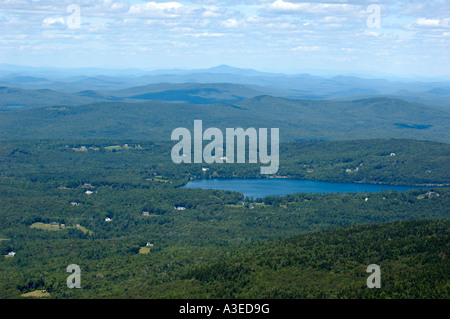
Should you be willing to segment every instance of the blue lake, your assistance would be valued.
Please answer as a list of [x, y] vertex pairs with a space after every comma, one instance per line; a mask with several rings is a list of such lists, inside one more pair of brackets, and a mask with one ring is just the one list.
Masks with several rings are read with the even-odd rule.
[[263, 179], [204, 179], [189, 181], [183, 188], [190, 188], [211, 189], [235, 191], [242, 193], [250, 198], [262, 198], [271, 195], [285, 195], [295, 193], [345, 193], [368, 192], [377, 192], [386, 190], [405, 191], [412, 189], [423, 189], [429, 187], [409, 186], [399, 186], [372, 184], [352, 183], [334, 183], [308, 180], [288, 179], [265, 178]]

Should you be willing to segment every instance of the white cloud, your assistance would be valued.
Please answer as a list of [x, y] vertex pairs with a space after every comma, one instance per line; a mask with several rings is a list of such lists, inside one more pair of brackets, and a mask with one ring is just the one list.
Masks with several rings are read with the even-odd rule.
[[428, 29], [432, 30], [435, 29], [441, 29], [450, 28], [449, 24], [450, 20], [449, 18], [443, 19], [436, 19], [420, 18], [406, 26], [409, 29], [423, 29], [421, 30]]
[[296, 24], [285, 22], [278, 22], [274, 23], [269, 23], [265, 24], [265, 26], [268, 30], [285, 29], [283, 30], [290, 29], [298, 29], [298, 27]]
[[211, 10], [206, 10], [206, 11], [202, 13], [202, 17], [207, 18], [216, 18], [221, 17], [221, 14], [217, 12], [215, 12]]
[[276, 1], [268, 6], [268, 10], [270, 11], [284, 13], [293, 13], [297, 12], [302, 11], [302, 7], [306, 6], [304, 5], [306, 4], [297, 4], [289, 2], [286, 2], [282, 0], [276, 0]]
[[317, 21], [320, 23], [339, 23], [343, 22], [347, 20], [347, 18], [331, 16], [327, 16]]
[[439, 27], [440, 25], [440, 20], [438, 19], [431, 19], [419, 18], [415, 23], [417, 26], [422, 27]]
[[297, 47], [290, 50], [295, 51], [304, 51], [308, 52], [313, 51], [319, 51], [320, 49], [320, 47], [316, 46], [297, 46]]
[[277, 0], [266, 7], [269, 12], [286, 14], [307, 13], [326, 13], [342, 11], [352, 11], [356, 12], [360, 10], [361, 6], [357, 5], [343, 3], [307, 2], [295, 3], [282, 0]]
[[43, 20], [42, 25], [45, 27], [59, 26], [63, 26], [66, 25], [64, 18], [60, 17], [58, 18], [47, 18]]
[[370, 30], [364, 30], [363, 35], [366, 35], [376, 37], [380, 37], [381, 35], [381, 33], [376, 31]]
[[163, 2], [159, 3], [153, 2], [146, 2], [148, 3], [138, 4], [130, 6], [128, 13], [134, 15], [144, 15], [148, 17], [162, 17], [160, 18], [169, 17], [177, 17], [179, 14], [179, 9], [183, 7], [183, 5], [177, 2]]
[[227, 28], [237, 28], [239, 26], [239, 22], [235, 19], [229, 19], [227, 20], [222, 22], [222, 25]]
[[201, 33], [196, 33], [186, 34], [186, 35], [198, 38], [203, 37], [223, 37], [227, 35], [223, 33], [217, 33], [203, 32]]

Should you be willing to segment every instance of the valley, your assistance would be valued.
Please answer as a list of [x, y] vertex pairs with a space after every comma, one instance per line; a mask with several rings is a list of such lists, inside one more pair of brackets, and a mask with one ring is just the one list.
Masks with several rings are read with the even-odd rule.
[[[215, 69], [137, 77], [83, 77], [70, 80], [49, 80], [44, 77], [3, 76], [0, 96], [0, 253], [0, 299], [192, 299], [254, 299], [337, 299], [448, 298], [450, 180], [450, 110], [441, 98], [446, 96], [445, 83], [416, 83], [409, 88], [427, 98], [419, 99], [394, 94], [405, 84], [345, 77], [327, 79], [305, 75], [263, 74], [222, 66]], [[170, 136], [178, 127], [195, 133], [195, 121], [202, 121], [203, 128], [215, 128], [215, 135], [230, 128], [279, 128], [279, 157], [277, 170], [267, 175], [261, 174], [261, 163], [246, 160], [188, 161], [180, 153], [176, 162], [170, 154], [178, 141]], [[256, 183], [299, 180], [303, 182], [377, 186], [393, 188], [373, 191], [317, 192], [301, 191], [253, 196], [231, 190], [184, 188], [188, 183], [200, 180], [225, 184], [229, 180]], [[368, 289], [366, 267], [375, 263], [382, 268], [382, 289]], [[67, 284], [69, 264], [81, 268], [81, 289], [70, 289]], [[211, 136], [204, 135], [183, 137], [207, 147]], [[227, 148], [224, 139], [214, 142], [214, 157]], [[265, 149], [247, 146], [249, 156], [260, 158]]]
[[[169, 157], [172, 143], [135, 140], [16, 140], [0, 142], [0, 187], [2, 198], [0, 213], [0, 247], [2, 256], [14, 251], [14, 257], [0, 259], [1, 298], [15, 298], [39, 290], [47, 291], [46, 298], [354, 298], [442, 298], [448, 295], [448, 283], [445, 274], [448, 270], [448, 212], [450, 191], [448, 187], [430, 188], [440, 196], [425, 196], [428, 189], [409, 190], [405, 192], [387, 191], [373, 193], [321, 194], [300, 193], [252, 200], [237, 192], [178, 188], [192, 178], [260, 177], [258, 164], [211, 164], [203, 171], [204, 164], [174, 164]], [[346, 182], [360, 180], [371, 183], [384, 181], [394, 184], [449, 184], [449, 145], [441, 143], [394, 139], [329, 142], [302, 142], [282, 144], [279, 176], [314, 178]], [[365, 288], [365, 266], [378, 262], [383, 268], [385, 289], [378, 292]], [[67, 289], [65, 268], [70, 264], [78, 264], [82, 270], [82, 289]], [[356, 174], [348, 174], [345, 169], [354, 163], [365, 163]], [[141, 146], [109, 149], [114, 145]], [[412, 279], [415, 288], [404, 289]], [[390, 155], [393, 149], [398, 153], [395, 160]], [[84, 145], [86, 151], [76, 151]]]

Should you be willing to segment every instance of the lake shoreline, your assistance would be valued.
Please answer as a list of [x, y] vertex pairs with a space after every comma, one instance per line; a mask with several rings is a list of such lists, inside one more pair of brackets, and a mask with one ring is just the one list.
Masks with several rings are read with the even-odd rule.
[[180, 188], [193, 189], [212, 189], [226, 191], [233, 191], [241, 193], [246, 197], [263, 198], [267, 196], [283, 196], [296, 193], [314, 193], [318, 194], [333, 193], [374, 193], [384, 191], [396, 191], [401, 192], [413, 189], [427, 189], [435, 187], [444, 187], [442, 186], [397, 185], [394, 185], [356, 182], [352, 183], [333, 182], [310, 180], [283, 178], [210, 178], [206, 179], [193, 179]]
[[267, 179], [282, 179], [304, 181], [311, 181], [331, 183], [352, 184], [363, 184], [374, 185], [397, 186], [420, 187], [450, 187], [450, 183], [446, 184], [429, 183], [423, 184], [398, 184], [368, 181], [362, 181], [342, 182], [330, 180], [323, 180], [307, 179], [293, 178], [286, 176], [271, 176], [265, 177], [222, 177], [200, 178], [191, 178], [185, 183], [178, 187], [183, 187], [187, 185], [190, 181], [207, 180], [214, 180], [212, 179], [221, 180], [226, 180], [245, 179], [243, 180], [255, 179], [253, 180], [260, 179], [262, 180]]

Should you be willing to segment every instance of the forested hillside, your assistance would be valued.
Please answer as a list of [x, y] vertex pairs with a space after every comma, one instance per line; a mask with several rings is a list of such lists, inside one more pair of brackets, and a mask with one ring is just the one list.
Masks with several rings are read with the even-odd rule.
[[[0, 272], [0, 298], [18, 298], [23, 294], [46, 290], [43, 297], [66, 298], [236, 298], [448, 298], [448, 227], [450, 187], [439, 187], [402, 192], [388, 191], [374, 193], [322, 194], [293, 194], [280, 197], [272, 196], [253, 201], [236, 192], [178, 188], [192, 178], [225, 177], [256, 177], [260, 164], [209, 165], [210, 170], [202, 171], [203, 165], [176, 165], [170, 159], [171, 143], [130, 140], [26, 140], [0, 142]], [[406, 140], [362, 140], [342, 142], [308, 142], [283, 145], [279, 173], [291, 177], [310, 177], [321, 180], [380, 182], [415, 184], [448, 184], [448, 144]], [[365, 267], [373, 263], [379, 264], [382, 270], [383, 290], [375, 291], [365, 288]], [[68, 290], [66, 266], [77, 263], [82, 269], [82, 289]], [[358, 164], [359, 170], [353, 171], [353, 164]]]
[[[438, 141], [448, 143], [450, 139], [450, 109], [409, 102], [403, 100], [381, 97], [348, 101], [314, 100], [294, 100], [264, 95], [244, 99], [242, 91], [240, 97], [228, 91], [218, 91], [217, 88], [203, 89], [190, 89], [194, 94], [187, 100], [203, 100], [198, 102], [214, 104], [198, 104], [175, 102], [179, 100], [181, 95], [189, 94], [185, 91], [139, 94], [134, 96], [133, 102], [115, 101], [93, 103], [82, 105], [60, 104], [49, 104], [45, 107], [26, 108], [6, 107], [0, 108], [0, 139], [29, 138], [49, 138], [96, 139], [100, 138], [133, 139], [159, 141], [170, 141], [171, 132], [178, 127], [192, 129], [194, 120], [202, 120], [204, 127], [233, 128], [280, 128], [280, 142], [327, 140], [347, 140], [381, 138], [402, 138]], [[169, 97], [174, 101], [141, 101], [154, 94]], [[17, 102], [14, 106], [25, 105]], [[252, 95], [252, 91], [246, 93]]]
[[[450, 295], [448, 276], [450, 265], [448, 260], [449, 250], [449, 223], [447, 219], [438, 221], [424, 220], [336, 228], [331, 230], [312, 233], [275, 241], [267, 240], [252, 244], [235, 245], [227, 247], [205, 245], [201, 246], [180, 243], [161, 247], [157, 242], [147, 255], [138, 253], [140, 245], [123, 238], [114, 238], [107, 240], [73, 239], [67, 234], [63, 238], [42, 230], [35, 242], [27, 241], [18, 252], [21, 256], [0, 259], [0, 298], [17, 298], [22, 294], [38, 290], [46, 290], [44, 297], [63, 298], [286, 298], [430, 298], [448, 299]], [[69, 264], [77, 262], [82, 270], [82, 289], [68, 289], [66, 285], [68, 274], [65, 269]], [[378, 264], [381, 270], [381, 289], [370, 289], [366, 287], [367, 265]]]

